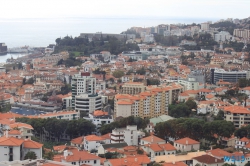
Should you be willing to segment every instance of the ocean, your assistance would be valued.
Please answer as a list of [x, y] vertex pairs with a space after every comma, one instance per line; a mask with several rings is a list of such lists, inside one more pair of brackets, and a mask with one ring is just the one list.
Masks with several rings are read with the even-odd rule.
[[20, 19], [0, 19], [0, 42], [5, 42], [8, 48], [25, 46], [26, 45], [36, 47], [44, 47], [55, 43], [56, 38], [61, 37], [70, 36], [75, 37], [80, 35], [80, 33], [93, 33], [97, 32], [108, 33], [120, 33], [133, 26], [144, 27], [156, 26], [160, 24], [183, 23], [201, 23], [207, 21], [216, 21], [215, 19], [211, 19], [207, 20], [207, 18], [203, 19], [199, 18], [153, 18], [126, 18], [128, 17], [120, 18], [79, 18], [75, 17], [73, 18], [54, 18]]

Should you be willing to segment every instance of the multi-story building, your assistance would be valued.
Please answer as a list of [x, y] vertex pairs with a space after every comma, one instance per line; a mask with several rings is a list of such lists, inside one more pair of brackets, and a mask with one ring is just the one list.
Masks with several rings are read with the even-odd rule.
[[228, 106], [221, 109], [224, 111], [224, 119], [227, 121], [233, 122], [235, 127], [239, 128], [240, 127], [246, 124], [250, 124], [250, 112], [247, 108], [240, 106], [232, 105], [234, 106]]
[[234, 31], [233, 36], [243, 38], [250, 38], [250, 30], [246, 29], [234, 29]]
[[78, 111], [57, 111], [57, 112], [42, 114], [34, 116], [29, 116], [27, 117], [34, 118], [40, 118], [44, 119], [51, 118], [61, 119], [68, 120], [75, 120], [80, 118], [80, 112]]
[[71, 84], [72, 88], [72, 106], [75, 110], [84, 111], [87, 113], [90, 113], [96, 110], [102, 109], [101, 108], [101, 96], [98, 96], [96, 93], [96, 78], [91, 76], [92, 75], [88, 72], [80, 72], [79, 74], [75, 74], [72, 78]]
[[124, 83], [122, 86], [122, 94], [128, 94], [133, 95], [138, 94], [145, 91], [146, 89], [146, 85], [145, 87], [144, 83], [140, 82], [126, 82], [128, 83]]
[[108, 112], [106, 112], [99, 110], [97, 110], [92, 113], [90, 113], [88, 117], [83, 117], [84, 119], [89, 120], [94, 124], [96, 125], [96, 131], [98, 132], [100, 127], [104, 124], [108, 124], [113, 122], [113, 117], [110, 115], [108, 115]]
[[90, 135], [86, 136], [83, 139], [84, 149], [88, 151], [95, 150], [97, 150], [100, 145], [103, 144], [108, 144], [110, 143], [110, 139], [103, 138], [102, 136]]
[[210, 30], [209, 29], [209, 25], [211, 25], [207, 22], [205, 23], [201, 23], [201, 30], [206, 31]]
[[137, 147], [138, 143], [138, 138], [139, 138], [138, 134], [137, 127], [136, 125], [134, 126], [128, 126], [125, 128], [119, 128], [112, 130], [111, 137], [111, 144], [114, 143], [121, 143], [126, 142], [129, 146], [132, 145], [136, 145]]
[[82, 94], [75, 97], [75, 110], [80, 111], [86, 112], [88, 115], [88, 113], [92, 113], [96, 110], [101, 110], [102, 106], [102, 97], [100, 95], [96, 94]]
[[137, 116], [145, 118], [148, 118], [157, 117], [164, 114], [168, 114], [168, 105], [172, 103], [174, 100], [178, 100], [178, 95], [182, 92], [183, 88], [181, 85], [174, 84], [171, 86], [164, 86], [160, 87], [154, 86], [148, 86], [146, 91], [140, 93], [136, 95], [122, 94], [118, 94], [115, 96], [114, 111], [114, 117], [120, 117]]
[[197, 82], [194, 78], [190, 78], [187, 80], [178, 80], [178, 84], [179, 83], [184, 86], [184, 90], [196, 90], [200, 89], [199, 82]]
[[228, 82], [237, 82], [240, 78], [244, 78], [249, 79], [250, 77], [250, 71], [226, 71], [223, 69], [211, 69], [211, 83], [214, 84], [215, 84], [221, 80]]
[[164, 34], [165, 31], [169, 31], [170, 30], [170, 26], [168, 25], [160, 24], [162, 25], [158, 25], [157, 28], [157, 33], [161, 35], [165, 35]]
[[232, 37], [232, 35], [230, 35], [230, 33], [226, 31], [222, 31], [214, 35], [214, 40], [217, 42], [221, 42], [222, 41], [223, 42], [227, 40], [229, 41]]

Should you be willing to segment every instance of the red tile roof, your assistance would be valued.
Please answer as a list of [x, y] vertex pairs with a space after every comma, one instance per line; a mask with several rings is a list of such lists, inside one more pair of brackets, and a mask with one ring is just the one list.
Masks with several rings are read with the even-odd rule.
[[185, 138], [184, 138], [174, 141], [174, 143], [182, 144], [189, 145], [196, 144], [200, 144], [198, 141], [191, 139], [187, 137]]

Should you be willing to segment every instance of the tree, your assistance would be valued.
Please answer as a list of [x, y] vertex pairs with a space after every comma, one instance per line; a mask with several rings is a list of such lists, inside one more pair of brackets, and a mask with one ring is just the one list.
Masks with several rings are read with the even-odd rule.
[[224, 112], [221, 110], [220, 109], [217, 115], [214, 119], [215, 120], [224, 120]]
[[18, 69], [20, 69], [18, 70], [23, 69], [22, 63], [20, 61], [18, 64]]
[[145, 75], [146, 71], [144, 67], [141, 68], [137, 70], [136, 71], [137, 74], [141, 75]]
[[23, 80], [23, 85], [25, 85], [26, 81], [26, 77], [24, 77]]
[[195, 101], [192, 99], [188, 99], [185, 104], [187, 105], [190, 110], [195, 109], [197, 109], [197, 105]]
[[25, 160], [29, 159], [33, 160], [37, 159], [36, 153], [32, 151], [30, 151], [27, 153], [26, 154], [24, 158]]
[[169, 105], [169, 115], [176, 118], [183, 117], [187, 117], [191, 114], [191, 110], [185, 103], [182, 103], [174, 105]]
[[48, 160], [53, 160], [54, 156], [54, 153], [53, 152], [49, 152], [45, 154], [44, 153], [44, 158]]
[[124, 76], [124, 72], [120, 70], [117, 70], [113, 72], [113, 76], [116, 78], [122, 78], [120, 77]]
[[33, 84], [34, 82], [34, 78], [32, 77], [27, 80], [27, 84]]

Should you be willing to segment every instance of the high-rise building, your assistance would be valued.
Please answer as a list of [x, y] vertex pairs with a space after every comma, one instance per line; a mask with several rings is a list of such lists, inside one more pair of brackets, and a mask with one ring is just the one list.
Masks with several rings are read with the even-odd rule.
[[72, 78], [71, 84], [72, 88], [72, 107], [76, 110], [83, 111], [87, 113], [91, 113], [96, 110], [99, 109], [101, 109], [101, 96], [98, 96], [96, 93], [96, 78], [91, 76], [92, 75], [88, 72], [80, 72], [79, 74], [75, 74]]
[[122, 94], [118, 94], [115, 96], [114, 105], [114, 118], [119, 117], [138, 116], [144, 118], [148, 118], [157, 117], [161, 115], [168, 114], [168, 106], [174, 101], [178, 99], [179, 94], [183, 91], [183, 87], [179, 84], [173, 84], [170, 86], [164, 86], [160, 87], [154, 86], [148, 86], [146, 91], [140, 93], [136, 95]]
[[201, 30], [206, 31], [210, 30], [209, 29], [209, 25], [211, 25], [207, 22], [205, 23], [201, 23]]

